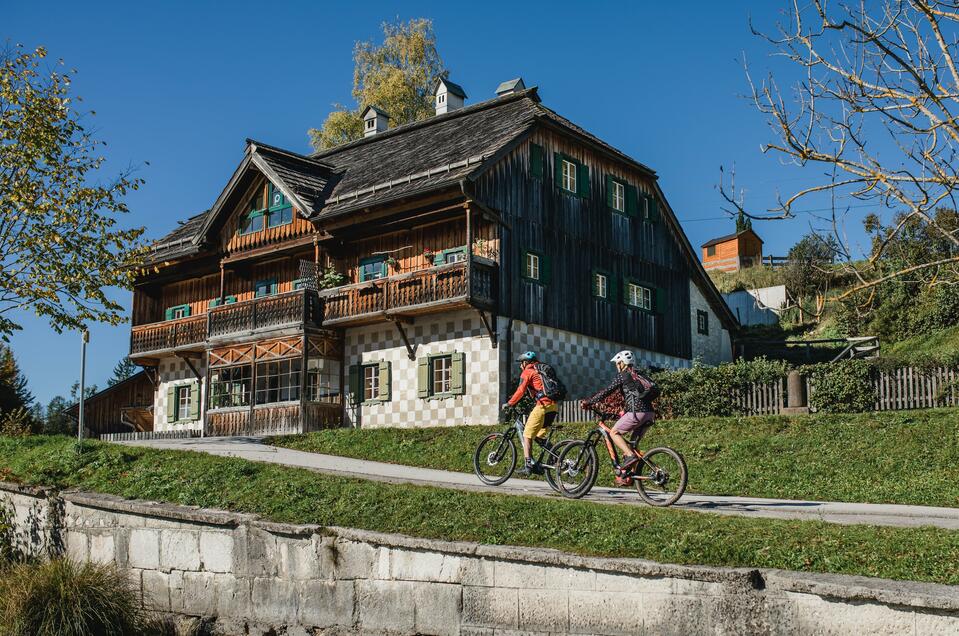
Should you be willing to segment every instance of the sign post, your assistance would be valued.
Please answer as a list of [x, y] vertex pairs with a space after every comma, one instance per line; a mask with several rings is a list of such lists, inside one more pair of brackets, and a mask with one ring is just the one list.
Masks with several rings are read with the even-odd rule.
[[80, 384], [78, 431], [78, 452], [82, 450], [82, 444], [84, 431], [85, 389], [85, 367], [87, 342], [89, 342], [89, 331], [85, 329], [82, 332], [81, 359]]

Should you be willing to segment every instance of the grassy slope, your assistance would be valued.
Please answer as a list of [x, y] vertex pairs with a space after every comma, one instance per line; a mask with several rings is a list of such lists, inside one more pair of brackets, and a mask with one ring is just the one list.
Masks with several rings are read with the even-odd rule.
[[[660, 421], [643, 442], [643, 449], [666, 444], [684, 453], [690, 468], [689, 491], [706, 494], [929, 505], [959, 507], [959, 410], [939, 409], [893, 413], [787, 417], [713, 418]], [[274, 439], [275, 444], [297, 449], [418, 466], [472, 472], [472, 452], [487, 427], [451, 427], [419, 429], [340, 429]], [[585, 434], [586, 425], [568, 426], [563, 434], [571, 437]], [[600, 483], [611, 484], [612, 478], [605, 459]]]
[[959, 351], [959, 325], [929, 334], [916, 336], [896, 343], [887, 344], [882, 342], [882, 355], [898, 359], [921, 358], [931, 358], [945, 356]]
[[0, 438], [0, 479], [97, 491], [128, 497], [251, 512], [276, 521], [345, 526], [446, 540], [469, 540], [492, 544], [537, 545], [586, 554], [645, 558], [661, 562], [772, 568], [853, 574], [959, 584], [959, 533], [932, 529], [902, 529], [718, 516], [675, 510], [600, 505], [582, 502], [476, 493], [323, 476], [305, 470], [193, 453], [136, 448], [90, 442], [79, 456], [70, 438]]

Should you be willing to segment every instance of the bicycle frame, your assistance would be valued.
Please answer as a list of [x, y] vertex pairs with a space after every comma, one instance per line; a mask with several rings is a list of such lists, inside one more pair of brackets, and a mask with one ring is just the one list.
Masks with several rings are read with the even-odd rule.
[[[553, 448], [550, 444], [555, 428], [554, 426], [548, 427], [547, 436], [541, 443], [538, 437], [533, 443], [538, 443], [540, 450], [536, 462], [542, 466], [554, 468], [555, 464], [559, 457], [552, 449]], [[504, 433], [502, 444], [512, 443], [513, 437], [517, 437], [522, 445], [523, 432], [524, 430], [524, 420], [518, 415], [512, 424]], [[547, 465], [543, 465], [543, 460], [547, 453], [550, 457], [551, 463]], [[534, 449], [531, 446], [530, 452], [532, 457]], [[499, 448], [496, 453], [499, 454]]]
[[[622, 469], [618, 450], [612, 439], [612, 429], [601, 419], [597, 421], [597, 426], [586, 436], [585, 441], [586, 446], [595, 447], [602, 438], [611, 462], [616, 472]], [[629, 444], [635, 451], [640, 461], [636, 468], [645, 465], [650, 466], [641, 450], [637, 448], [638, 440], [636, 442], [630, 441]], [[648, 480], [650, 477], [637, 474], [634, 467], [632, 477], [635, 479], [641, 479]]]

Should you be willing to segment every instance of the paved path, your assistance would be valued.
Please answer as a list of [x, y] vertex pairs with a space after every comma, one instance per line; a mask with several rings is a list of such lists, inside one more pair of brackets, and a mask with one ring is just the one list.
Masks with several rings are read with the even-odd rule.
[[[232, 437], [228, 438], [201, 438], [123, 442], [127, 444], [178, 450], [189, 450], [311, 469], [319, 472], [396, 483], [409, 483], [475, 491], [488, 491], [508, 494], [558, 497], [543, 480], [526, 480], [515, 478], [498, 487], [484, 486], [473, 474], [421, 468], [284, 449], [263, 444], [260, 437]], [[934, 507], [881, 504], [868, 504], [699, 495], [687, 493], [673, 508], [755, 517], [816, 520], [842, 524], [863, 524], [904, 527], [931, 526], [947, 529], [959, 529], [959, 509]], [[632, 505], [643, 505], [635, 491], [597, 487], [585, 498], [592, 501]]]

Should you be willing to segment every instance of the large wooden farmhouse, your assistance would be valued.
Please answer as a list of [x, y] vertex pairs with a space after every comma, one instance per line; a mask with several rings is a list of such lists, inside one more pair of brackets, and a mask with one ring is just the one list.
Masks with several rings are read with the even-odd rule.
[[575, 399], [593, 391], [614, 371], [609, 359], [618, 349], [631, 348], [649, 365], [683, 368], [698, 358], [711, 365], [731, 358], [730, 333], [737, 323], [705, 273], [657, 183], [656, 173], [542, 105], [535, 89], [517, 80], [503, 84], [493, 99], [464, 107], [465, 91], [448, 80], [437, 84], [435, 118], [390, 129], [387, 114], [372, 106], [365, 111], [365, 138], [308, 156], [249, 140], [238, 168], [210, 209], [189, 219], [152, 247], [151, 263], [158, 268], [139, 279], [134, 292], [130, 357], [145, 369], [154, 386], [153, 425], [155, 431], [186, 430], [223, 435], [306, 431], [327, 426], [417, 426], [492, 423], [518, 369], [511, 359], [529, 348], [557, 367]]

